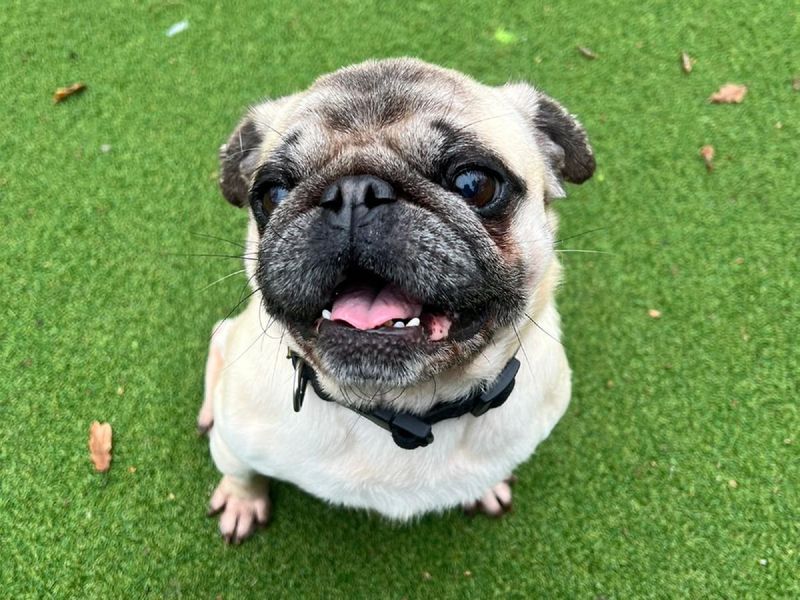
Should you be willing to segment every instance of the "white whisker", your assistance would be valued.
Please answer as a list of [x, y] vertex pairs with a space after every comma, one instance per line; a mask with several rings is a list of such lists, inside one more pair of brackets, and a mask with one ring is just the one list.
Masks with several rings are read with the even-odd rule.
[[556, 249], [555, 252], [566, 253], [586, 253], [597, 254], [612, 255], [616, 254], [612, 252], [592, 250], [572, 249]]
[[229, 278], [234, 276], [245, 272], [245, 269], [241, 269], [222, 277], [202, 288], [200, 292], [204, 291], [217, 284]]

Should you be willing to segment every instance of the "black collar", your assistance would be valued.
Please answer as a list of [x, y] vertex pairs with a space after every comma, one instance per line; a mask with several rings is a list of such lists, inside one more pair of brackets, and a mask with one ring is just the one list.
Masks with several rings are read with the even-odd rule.
[[[479, 389], [472, 393], [452, 401], [439, 403], [422, 415], [416, 415], [406, 412], [398, 412], [383, 408], [377, 408], [367, 411], [341, 404], [390, 432], [395, 443], [400, 447], [406, 449], [413, 449], [426, 446], [433, 441], [432, 425], [446, 419], [457, 418], [469, 413], [475, 416], [483, 415], [489, 410], [501, 406], [507, 399], [515, 386], [515, 378], [520, 366], [519, 361], [512, 357], [492, 384], [485, 390]], [[313, 368], [294, 352], [290, 351], [289, 355], [295, 370], [293, 393], [293, 403], [295, 412], [299, 412], [302, 406], [307, 385], [310, 382], [316, 394], [324, 401], [335, 402], [337, 401], [322, 389]]]

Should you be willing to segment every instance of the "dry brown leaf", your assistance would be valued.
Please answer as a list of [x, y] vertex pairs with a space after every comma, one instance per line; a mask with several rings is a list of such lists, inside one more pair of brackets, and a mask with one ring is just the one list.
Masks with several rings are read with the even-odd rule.
[[792, 81], [792, 89], [795, 91], [800, 91], [800, 77], [795, 77]]
[[58, 88], [53, 96], [53, 103], [59, 103], [65, 100], [71, 96], [84, 91], [87, 87], [85, 83], [79, 82], [66, 87]]
[[89, 436], [89, 447], [91, 459], [95, 467], [98, 472], [105, 472], [110, 468], [111, 460], [112, 438], [112, 430], [110, 424], [95, 421], [90, 425]]
[[691, 73], [695, 60], [689, 55], [685, 52], [681, 52], [681, 63], [682, 69], [684, 73]]
[[661, 311], [657, 309], [649, 309], [648, 311], [648, 315], [652, 318], [657, 319], [661, 317], [662, 315]]
[[581, 55], [588, 59], [593, 60], [599, 56], [588, 47], [578, 46], [577, 49]]
[[744, 85], [728, 83], [724, 85], [716, 92], [710, 96], [709, 100], [713, 103], [741, 103], [748, 90], [748, 88]]
[[707, 169], [710, 173], [714, 168], [713, 160], [715, 152], [713, 146], [709, 145], [704, 145], [699, 152], [700, 155], [703, 159]]

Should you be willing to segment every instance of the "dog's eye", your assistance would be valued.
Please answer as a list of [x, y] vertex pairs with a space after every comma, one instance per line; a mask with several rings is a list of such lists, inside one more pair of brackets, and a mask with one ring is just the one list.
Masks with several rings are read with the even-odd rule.
[[285, 186], [279, 185], [271, 185], [265, 195], [265, 199], [269, 200], [273, 206], [276, 206], [282, 202], [289, 194], [289, 190]]
[[288, 188], [283, 185], [275, 183], [268, 186], [264, 192], [261, 201], [263, 211], [265, 215], [271, 214], [272, 210], [277, 206], [288, 196], [289, 192]]
[[472, 168], [458, 173], [453, 179], [452, 187], [454, 191], [478, 208], [481, 208], [487, 205], [496, 198], [501, 187], [496, 176], [484, 170]]

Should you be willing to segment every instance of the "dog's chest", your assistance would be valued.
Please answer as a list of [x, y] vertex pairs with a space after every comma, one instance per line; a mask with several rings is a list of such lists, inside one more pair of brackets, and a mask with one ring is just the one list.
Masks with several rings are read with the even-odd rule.
[[[281, 403], [267, 402], [271, 409], [277, 411], [263, 420], [252, 414], [245, 416], [222, 410], [217, 425], [233, 451], [256, 471], [268, 476], [290, 482], [325, 500], [350, 506], [374, 509], [390, 517], [403, 518], [469, 501], [479, 496], [486, 487], [506, 477], [517, 463], [531, 453], [522, 431], [515, 431], [498, 412], [498, 418], [468, 416], [434, 425], [435, 441], [427, 447], [407, 451], [395, 445], [389, 433], [345, 408], [325, 402], [310, 394], [302, 412], [292, 412], [288, 395]], [[507, 435], [518, 443], [503, 439]]]

